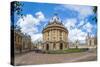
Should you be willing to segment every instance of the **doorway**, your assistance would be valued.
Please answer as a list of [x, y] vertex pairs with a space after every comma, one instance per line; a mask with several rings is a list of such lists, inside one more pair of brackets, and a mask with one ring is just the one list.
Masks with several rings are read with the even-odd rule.
[[46, 50], [49, 50], [49, 44], [46, 45]]
[[60, 44], [60, 50], [64, 49], [63, 48], [63, 44], [61, 42]]

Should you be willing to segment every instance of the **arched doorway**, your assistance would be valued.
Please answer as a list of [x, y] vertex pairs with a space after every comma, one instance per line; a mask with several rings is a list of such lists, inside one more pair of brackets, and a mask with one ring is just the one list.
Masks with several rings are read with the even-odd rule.
[[63, 48], [63, 44], [61, 42], [60, 44], [60, 50], [64, 49]]
[[49, 44], [46, 44], [46, 50], [49, 50]]

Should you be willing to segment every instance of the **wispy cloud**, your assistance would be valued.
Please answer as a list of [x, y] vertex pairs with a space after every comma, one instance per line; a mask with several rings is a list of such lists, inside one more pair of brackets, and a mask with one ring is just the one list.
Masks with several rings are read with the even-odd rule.
[[74, 16], [68, 18], [68, 17], [65, 18], [64, 23], [65, 27], [68, 29], [69, 33], [68, 37], [69, 35], [69, 39], [70, 41], [81, 40], [79, 41], [85, 40], [85, 39], [87, 35], [87, 33], [91, 33], [94, 31], [92, 30], [96, 28], [90, 23], [92, 22], [87, 21], [87, 17], [94, 14], [93, 9], [93, 7], [92, 6], [78, 5], [62, 5], [60, 6], [55, 8], [56, 11], [59, 10], [63, 12], [67, 11], [67, 10], [71, 11], [70, 14], [69, 14], [70, 16], [71, 12], [73, 12], [77, 14], [77, 16], [72, 17]]
[[82, 41], [83, 39], [84, 41], [87, 35], [87, 33], [82, 31], [81, 29], [75, 28], [71, 30], [69, 30], [69, 40], [73, 42], [75, 42], [77, 40]]
[[[91, 23], [84, 20], [83, 20], [79, 22], [78, 21], [76, 18], [67, 18], [64, 23], [65, 27], [67, 28], [69, 32], [68, 37], [69, 41], [74, 42], [77, 40], [81, 41], [79, 42], [85, 41], [87, 34], [88, 33], [92, 33], [93, 32], [93, 29], [95, 29], [95, 25], [94, 27]], [[92, 36], [93, 34], [90, 35]], [[81, 27], [80, 28], [80, 26], [81, 26]], [[84, 30], [86, 31], [83, 31]]]
[[41, 21], [45, 21], [46, 20], [44, 14], [40, 11], [35, 14], [36, 18], [37, 19]]
[[65, 19], [64, 24], [65, 22], [64, 26], [65, 24], [65, 28], [66, 26], [68, 30], [70, 30], [76, 27], [77, 19], [75, 18], [68, 18], [70, 19]]
[[84, 6], [80, 5], [81, 6], [73, 5], [64, 5], [64, 7], [70, 10], [78, 12], [78, 18], [83, 19], [87, 17], [88, 16], [93, 14], [93, 7], [89, 6], [85, 6], [84, 4]]
[[88, 33], [92, 32], [94, 26], [89, 22], [88, 22], [83, 26], [83, 30], [84, 28]]

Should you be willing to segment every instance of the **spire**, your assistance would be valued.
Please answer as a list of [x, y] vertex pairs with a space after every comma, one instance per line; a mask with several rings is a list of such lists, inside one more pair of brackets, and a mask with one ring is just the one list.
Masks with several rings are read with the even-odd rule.
[[90, 39], [90, 35], [91, 34], [87, 33], [86, 40]]

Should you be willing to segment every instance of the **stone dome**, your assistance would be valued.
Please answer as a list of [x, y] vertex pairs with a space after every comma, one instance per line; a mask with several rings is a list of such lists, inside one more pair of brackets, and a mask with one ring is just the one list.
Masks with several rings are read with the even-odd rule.
[[62, 22], [59, 18], [60, 17], [54, 16], [44, 28], [42, 32], [44, 32], [50, 29], [60, 29], [63, 28], [61, 29], [68, 33], [67, 27], [66, 29]]

